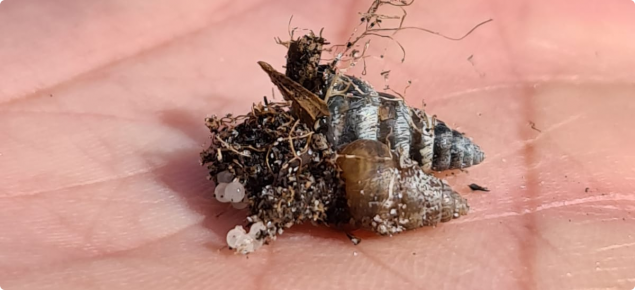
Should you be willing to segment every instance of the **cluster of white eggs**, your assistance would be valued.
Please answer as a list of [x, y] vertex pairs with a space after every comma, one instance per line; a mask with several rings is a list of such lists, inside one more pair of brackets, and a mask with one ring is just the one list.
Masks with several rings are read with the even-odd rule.
[[[228, 171], [224, 171], [217, 174], [217, 184], [214, 193], [215, 197], [219, 202], [226, 203], [231, 203], [232, 206], [237, 209], [241, 209], [246, 208], [248, 204], [244, 201], [245, 197], [245, 189], [243, 185], [235, 179], [233, 175]], [[227, 233], [226, 239], [228, 246], [243, 254], [251, 253], [263, 245], [264, 239], [257, 239], [260, 232], [268, 230], [262, 222], [258, 222], [252, 225], [248, 233], [244, 230], [242, 226], [238, 225]]]
[[258, 222], [252, 225], [248, 233], [244, 230], [242, 226], [238, 225], [233, 229], [228, 232], [226, 239], [228, 246], [240, 253], [245, 254], [253, 252], [259, 248], [265, 243], [263, 238], [258, 239], [258, 234], [264, 234], [261, 232], [267, 230], [266, 226], [262, 222]]
[[224, 171], [217, 174], [217, 180], [218, 182], [215, 189], [215, 198], [219, 201], [223, 203], [231, 203], [233, 207], [237, 209], [241, 209], [246, 208], [248, 204], [244, 202], [245, 194], [245, 189], [241, 183], [234, 179], [234, 177], [229, 171]]

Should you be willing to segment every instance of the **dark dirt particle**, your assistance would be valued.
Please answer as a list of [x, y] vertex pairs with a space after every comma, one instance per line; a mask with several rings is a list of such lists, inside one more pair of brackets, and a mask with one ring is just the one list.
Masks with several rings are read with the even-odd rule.
[[361, 243], [362, 239], [356, 236], [351, 233], [346, 233], [346, 235], [353, 244], [353, 245], [357, 245]]
[[529, 123], [531, 127], [531, 129], [532, 129], [538, 132], [543, 132], [537, 128], [536, 129], [536, 124], [532, 121], [529, 122]]
[[472, 184], [469, 185], [469, 188], [474, 191], [484, 191], [489, 192], [490, 190], [488, 188], [480, 186], [480, 185], [472, 183]]

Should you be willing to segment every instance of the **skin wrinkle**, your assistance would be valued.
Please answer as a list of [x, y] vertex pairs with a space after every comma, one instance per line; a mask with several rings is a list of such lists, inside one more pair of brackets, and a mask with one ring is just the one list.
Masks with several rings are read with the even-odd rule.
[[523, 77], [526, 79], [519, 82], [510, 82], [496, 83], [464, 89], [457, 91], [444, 94], [426, 101], [427, 105], [432, 105], [448, 101], [454, 99], [485, 92], [494, 92], [500, 90], [504, 90], [520, 88], [527, 86], [558, 85], [600, 84], [603, 85], [631, 85], [635, 84], [635, 81], [623, 80], [618, 78], [616, 79], [609, 79], [605, 76], [585, 76], [582, 78], [573, 75], [569, 76], [564, 75], [551, 77], [548, 75], [535, 77]]
[[[83, 228], [89, 230], [83, 234], [73, 229], [72, 225], [64, 215], [56, 210], [45, 208], [59, 219], [61, 224], [66, 225], [70, 232], [74, 232], [82, 237], [84, 242], [81, 244], [92, 245], [93, 233], [98, 227], [88, 226]], [[90, 224], [95, 224], [99, 220], [103, 220], [107, 211], [112, 206], [116, 204], [110, 200], [97, 208], [97, 212], [93, 213], [92, 215]], [[174, 236], [183, 231], [189, 228], [199, 224], [200, 221], [195, 220], [191, 224], [176, 230], [172, 233], [150, 239], [147, 243], [153, 243], [171, 236]], [[126, 251], [129, 249], [111, 251], [103, 251], [98, 250], [92, 246], [90, 246], [95, 256], [103, 256], [104, 253], [108, 254], [122, 251]], [[122, 182], [118, 182], [115, 188], [109, 191], [111, 194], [115, 194], [122, 185]], [[144, 246], [146, 243], [142, 243], [131, 247], [130, 249], [134, 249], [141, 246]]]
[[20, 193], [16, 195], [0, 195], [0, 198], [9, 198], [32, 197], [44, 194], [67, 190], [72, 189], [81, 189], [85, 187], [91, 186], [114, 181], [119, 180], [137, 177], [142, 175], [151, 174], [165, 167], [166, 166], [158, 166], [156, 167], [147, 169], [135, 172], [125, 175], [116, 176], [95, 180], [66, 185], [61, 187], [39, 191], [27, 192]]
[[[74, 148], [84, 156], [91, 160], [93, 164], [98, 164], [99, 167], [107, 169], [107, 171], [113, 174], [117, 174], [117, 171], [114, 165], [107, 162], [102, 161], [95, 156], [89, 149], [77, 143], [72, 143], [72, 147]], [[93, 136], [90, 141], [95, 140], [103, 148], [108, 148], [107, 144], [104, 140], [105, 136], [100, 136], [96, 134], [90, 134]], [[92, 132], [89, 122], [79, 122], [77, 126], [81, 126], [81, 129], [77, 130], [83, 130], [87, 132]], [[118, 187], [122, 183], [118, 182]], [[112, 158], [112, 154], [110, 154], [111, 158]]]
[[[31, 197], [43, 194], [73, 189], [78, 190], [83, 188], [89, 186], [133, 178], [138, 176], [145, 175], [149, 173], [153, 173], [166, 167], [166, 164], [158, 166], [157, 165], [148, 163], [148, 168], [124, 175], [116, 175], [117, 173], [113, 166], [112, 168], [106, 164], [100, 164], [109, 167], [111, 173], [112, 172], [113, 176], [105, 178], [80, 182], [73, 184], [69, 184], [59, 187], [40, 191], [24, 192], [20, 192], [12, 194], [0, 194], [0, 199], [4, 198], [21, 197]], [[138, 123], [145, 124], [151, 124], [150, 120], [133, 120], [107, 115], [88, 113], [66, 113], [60, 112], [56, 113], [50, 112], [45, 112], [42, 114], [58, 114], [71, 117], [85, 117], [85, 116], [109, 119], [120, 121], [125, 121], [134, 124]], [[84, 148], [78, 144], [73, 144], [74, 148], [81, 152], [86, 156], [93, 160], [94, 164], [98, 160], [93, 157], [89, 150]], [[103, 139], [99, 138], [101, 143], [104, 144]], [[40, 150], [44, 150], [47, 148], [41, 147]], [[91, 130], [85, 129], [88, 133]], [[79, 123], [83, 125], [87, 123]], [[145, 145], [150, 147], [150, 144]]]
[[[620, 211], [624, 210], [621, 208], [616, 206], [602, 205], [585, 205], [580, 207], [597, 210], [605, 210]], [[631, 208], [626, 207], [626, 209], [635, 209], [635, 207]]]
[[[538, 230], [530, 228], [527, 228], [526, 231], [531, 231], [532, 237], [534, 237], [537, 242], [536, 243], [542, 247], [547, 249], [553, 253], [557, 254], [561, 252], [560, 248], [556, 246]], [[569, 268], [576, 263], [566, 256], [561, 258], [561, 267]], [[518, 229], [511, 228], [507, 226], [509, 231], [512, 232]], [[524, 238], [521, 236], [517, 236], [517, 238]], [[541, 254], [544, 255], [544, 253]]]
[[[549, 127], [545, 129], [541, 129], [542, 132], [534, 137], [523, 140], [520, 144], [521, 145], [508, 151], [504, 151], [487, 157], [481, 164], [485, 164], [498, 161], [499, 158], [505, 158], [514, 155], [528, 146], [538, 141], [542, 138], [545, 138], [545, 134], [550, 133], [554, 133], [551, 132], [560, 129], [564, 126], [575, 121], [579, 119], [583, 116], [587, 114], [587, 112], [582, 112], [582, 113], [572, 116], [558, 123], [553, 124]], [[542, 163], [536, 163], [536, 164], [527, 168], [528, 170], [538, 168]], [[523, 130], [528, 128], [520, 128]]]
[[149, 124], [155, 120], [149, 119], [144, 119], [132, 118], [107, 114], [94, 113], [88, 112], [82, 112], [60, 111], [30, 111], [21, 109], [19, 110], [14, 110], [10, 109], [8, 110], [0, 110], [0, 114], [4, 115], [12, 113], [20, 115], [32, 114], [37, 115], [51, 115], [53, 116], [58, 115], [63, 116], [80, 118], [81, 117], [88, 117], [97, 119], [101, 118], [111, 120], [124, 121], [132, 123], [142, 123]]
[[[504, 218], [514, 216], [522, 216], [539, 212], [545, 210], [557, 209], [565, 207], [582, 205], [590, 203], [610, 201], [619, 202], [635, 202], [635, 198], [625, 194], [608, 194], [604, 196], [600, 195], [593, 197], [583, 198], [571, 200], [566, 200], [553, 202], [542, 205], [533, 209], [525, 209], [521, 211], [509, 212], [505, 212], [462, 219], [452, 223], [457, 224], [478, 222], [486, 220]], [[612, 208], [616, 210], [619, 208]]]
[[[530, 236], [516, 239], [519, 245], [518, 258], [519, 268], [526, 271], [514, 271], [517, 273], [518, 289], [532, 289], [537, 287], [536, 276], [536, 239]], [[528, 187], [528, 192], [535, 195], [538, 188], [530, 183], [537, 178], [534, 173], [528, 168], [534, 159], [534, 151], [531, 143], [524, 147], [524, 152], [526, 157], [525, 168]], [[510, 62], [515, 58], [512, 51], [510, 41], [510, 37], [505, 37], [508, 35], [503, 26], [496, 26], [499, 30], [499, 36], [503, 46], [502, 52]], [[531, 101], [531, 92], [525, 89], [520, 92], [520, 98], [524, 101], [525, 111], [523, 115], [526, 120], [534, 120], [533, 104]], [[534, 215], [525, 215], [523, 225], [533, 231], [537, 231], [537, 223]], [[519, 24], [527, 23], [525, 19], [529, 10], [524, 4], [521, 8], [516, 11], [521, 11], [521, 15]], [[514, 65], [509, 70], [516, 82], [521, 82], [522, 78]], [[523, 133], [523, 128], [520, 128], [516, 131], [521, 135], [519, 139], [526, 140], [528, 136]], [[518, 204], [517, 210], [526, 207], [526, 204]], [[533, 201], [528, 207], [534, 208], [536, 207]], [[517, 34], [520, 29], [516, 29]]]
[[154, 205], [163, 203], [169, 200], [171, 198], [162, 198], [154, 200], [133, 200], [117, 198], [105, 198], [83, 197], [75, 197], [72, 199], [80, 201], [89, 201], [109, 203], [119, 203], [139, 205], [140, 204], [152, 204]]
[[[125, 249], [110, 251], [98, 251], [94, 250], [90, 252], [90, 255], [75, 258], [71, 263], [76, 265], [79, 264], [91, 264], [95, 263], [95, 258], [99, 258], [99, 260], [113, 259], [119, 257], [126, 257], [127, 255], [136, 251], [140, 251], [141, 248], [159, 244], [163, 241], [175, 238], [180, 234], [200, 225], [197, 221], [173, 232], [137, 245], [135, 245]], [[34, 267], [14, 268], [13, 270], [17, 276], [27, 275], [36, 277], [47, 272], [54, 272], [61, 268], [65, 268], [69, 261], [57, 261], [56, 262], [39, 264]]]
[[604, 247], [596, 249], [596, 252], [601, 252], [608, 251], [625, 247], [631, 247], [635, 246], [635, 243], [624, 243], [626, 244], [621, 244]]
[[[84, 79], [88, 79], [122, 63], [134, 58], [138, 58], [144, 55], [147, 55], [154, 51], [162, 49], [169, 46], [173, 43], [175, 43], [201, 33], [216, 23], [222, 22], [225, 19], [218, 19], [220, 20], [210, 22], [203, 26], [184, 32], [179, 35], [175, 35], [171, 38], [157, 43], [146, 48], [122, 57], [118, 57], [115, 61], [105, 63], [87, 71], [81, 72], [67, 79], [47, 86], [47, 87], [38, 89], [32, 93], [11, 99], [0, 103], [0, 107], [26, 100], [39, 97], [43, 95], [48, 95], [48, 92], [55, 91], [61, 88], [71, 86], [76, 82]], [[247, 13], [253, 9], [257, 9], [258, 5], [253, 5], [255, 6], [243, 11], [239, 11], [238, 13]], [[234, 15], [227, 15], [226, 18], [230, 18]]]
[[377, 257], [376, 257], [367, 251], [362, 247], [358, 247], [360, 248], [355, 250], [363, 254], [362, 256], [364, 257], [372, 263], [380, 267], [393, 275], [401, 280], [406, 284], [413, 289], [423, 290], [425, 288], [418, 285], [418, 284], [405, 274], [400, 272], [399, 270], [393, 268]]
[[[99, 229], [93, 225], [98, 225], [98, 220], [105, 218], [109, 218], [107, 214], [107, 210], [115, 204], [111, 202], [108, 202], [98, 207], [96, 212], [92, 216], [92, 221], [88, 224], [92, 224], [93, 226], [87, 226], [87, 232], [81, 235], [87, 243], [89, 245], [94, 244], [90, 242], [94, 240], [95, 231]], [[124, 180], [120, 179], [112, 182], [116, 182], [115, 187], [111, 190], [109, 190], [106, 194], [107, 197], [111, 197], [115, 195], [122, 187]], [[138, 226], [141, 223], [138, 220], [133, 223]]]

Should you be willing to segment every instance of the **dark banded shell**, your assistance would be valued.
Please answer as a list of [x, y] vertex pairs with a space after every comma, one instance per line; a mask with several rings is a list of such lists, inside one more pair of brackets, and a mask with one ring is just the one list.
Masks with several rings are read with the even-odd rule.
[[434, 150], [432, 169], [436, 171], [441, 171], [451, 169], [463, 169], [481, 163], [485, 157], [484, 153], [479, 146], [474, 143], [460, 132], [449, 128], [446, 124], [441, 121], [437, 120], [434, 129], [435, 133]]
[[328, 121], [330, 126], [328, 135], [331, 142], [335, 147], [339, 148], [358, 139], [379, 141], [385, 144], [389, 144], [391, 149], [396, 151], [405, 159], [411, 158], [418, 163], [425, 172], [467, 168], [480, 163], [484, 160], [484, 155], [479, 146], [474, 143], [456, 130], [451, 129], [443, 122], [427, 115], [424, 111], [407, 106], [403, 99], [395, 97], [389, 94], [376, 92], [369, 84], [357, 78], [349, 76], [340, 76], [332, 85], [328, 93], [327, 103], [330, 114]]

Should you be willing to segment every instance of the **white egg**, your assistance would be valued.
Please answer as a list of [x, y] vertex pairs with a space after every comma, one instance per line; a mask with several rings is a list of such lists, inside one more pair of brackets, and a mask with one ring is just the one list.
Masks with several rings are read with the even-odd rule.
[[216, 185], [215, 192], [215, 198], [219, 201], [225, 203], [230, 202], [230, 200], [225, 194], [228, 183], [220, 183]]
[[238, 182], [232, 182], [227, 184], [225, 188], [224, 193], [225, 198], [230, 200], [230, 201], [235, 203], [243, 200], [245, 196], [245, 190], [243, 186], [243, 185]]

